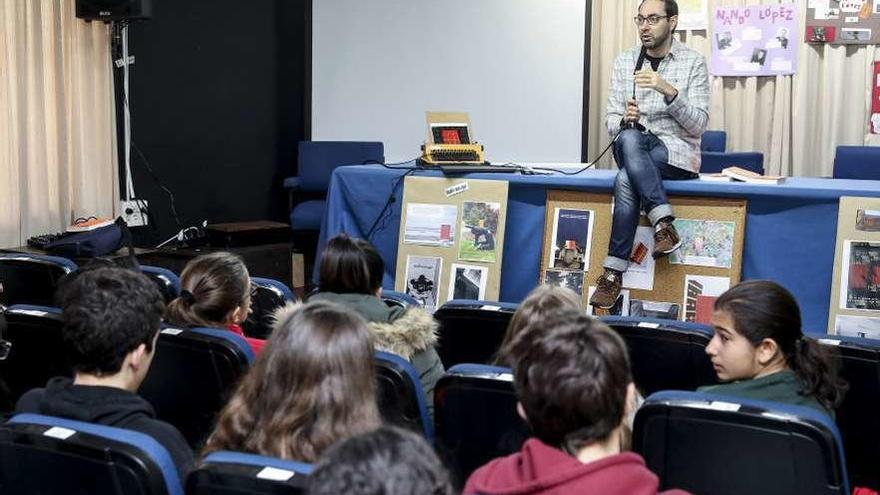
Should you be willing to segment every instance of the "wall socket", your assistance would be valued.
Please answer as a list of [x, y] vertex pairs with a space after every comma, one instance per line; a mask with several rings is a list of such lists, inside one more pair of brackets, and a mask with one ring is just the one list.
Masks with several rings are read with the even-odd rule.
[[146, 200], [136, 200], [120, 201], [120, 207], [121, 215], [128, 225], [130, 227], [147, 226], [147, 210], [148, 206]]

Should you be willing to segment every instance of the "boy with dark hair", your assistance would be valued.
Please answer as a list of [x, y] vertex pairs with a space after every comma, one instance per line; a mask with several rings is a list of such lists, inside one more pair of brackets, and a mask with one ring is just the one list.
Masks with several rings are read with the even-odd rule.
[[99, 268], [76, 274], [65, 284], [59, 298], [63, 321], [62, 337], [68, 359], [75, 377], [53, 377], [44, 388], [31, 390], [21, 397], [16, 408], [16, 413], [36, 413], [133, 430], [151, 436], [168, 450], [183, 480], [193, 460], [192, 451], [180, 433], [171, 425], [156, 419], [152, 406], [135, 393], [146, 375], [152, 360], [164, 307], [163, 299], [154, 283], [142, 274], [120, 268]]
[[[575, 310], [565, 310], [550, 318], [533, 324], [520, 333], [510, 347], [519, 412], [531, 427], [534, 437], [527, 440], [519, 453], [493, 460], [473, 473], [466, 484], [463, 494], [541, 494], [574, 493], [586, 495], [657, 495], [659, 482], [657, 477], [647, 469], [643, 459], [635, 453], [620, 451], [625, 418], [632, 404], [635, 392], [625, 345], [621, 338], [604, 324]], [[687, 493], [674, 490], [665, 493], [670, 495]]]
[[354, 495], [452, 495], [453, 491], [447, 472], [429, 444], [418, 434], [394, 426], [385, 426], [377, 430], [355, 436], [339, 442], [322, 455], [310, 477], [309, 495], [335, 495], [339, 494]]

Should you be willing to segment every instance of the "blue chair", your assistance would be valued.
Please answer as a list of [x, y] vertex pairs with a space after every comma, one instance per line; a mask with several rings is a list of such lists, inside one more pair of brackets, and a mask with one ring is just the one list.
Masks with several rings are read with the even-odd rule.
[[427, 400], [417, 371], [410, 362], [392, 353], [377, 351], [375, 357], [378, 384], [377, 391], [380, 411], [385, 422], [423, 433], [430, 442], [433, 438], [433, 426], [430, 419]]
[[842, 403], [836, 411], [836, 421], [842, 436], [849, 474], [853, 485], [869, 487], [880, 491], [880, 417], [877, 413], [877, 409], [880, 405], [880, 340], [830, 335], [817, 340], [822, 344], [827, 346], [840, 362], [841, 377], [848, 383], [849, 387]]
[[451, 300], [439, 307], [433, 315], [440, 325], [437, 349], [443, 363], [447, 367], [462, 363], [474, 363], [489, 364], [493, 362], [505, 335], [507, 327], [517, 307], [516, 303], [493, 302], [470, 300]]
[[18, 414], [0, 428], [0, 492], [9, 495], [62, 493], [104, 495], [184, 495], [177, 470], [168, 451], [153, 438], [145, 434], [124, 429], [34, 414]]
[[193, 448], [200, 448], [212, 429], [215, 417], [224, 405], [242, 376], [246, 373], [254, 359], [253, 351], [242, 337], [224, 329], [201, 328], [183, 329], [168, 327], [160, 331], [152, 364], [139, 390], [139, 394], [154, 406], [157, 417], [175, 426]]
[[218, 451], [210, 454], [203, 460], [201, 466], [189, 474], [186, 481], [186, 495], [232, 495], [255, 494], [291, 495], [305, 494], [308, 486], [308, 476], [312, 471], [312, 465], [303, 463], [247, 453], [227, 451]]
[[156, 284], [167, 303], [178, 297], [181, 289], [180, 280], [178, 276], [173, 272], [165, 268], [145, 265], [141, 265], [141, 271]]
[[828, 416], [812, 408], [693, 392], [668, 391], [651, 395], [637, 412], [633, 430], [633, 450], [643, 456], [649, 469], [660, 478], [660, 489], [678, 488], [703, 495], [722, 495], [747, 494], [778, 495], [823, 494], [846, 495], [850, 493], [842, 442], [836, 426]]
[[66, 354], [63, 347], [61, 310], [53, 307], [26, 305], [15, 305], [6, 309], [4, 315], [7, 322], [7, 328], [2, 338], [11, 343], [7, 358], [0, 361], [0, 395], [4, 396], [0, 403], [0, 412], [11, 411], [21, 395], [33, 388], [45, 386], [49, 378], [56, 376], [72, 376], [72, 371], [66, 363]]
[[295, 301], [295, 297], [292, 291], [283, 283], [273, 279], [257, 277], [252, 277], [251, 313], [242, 325], [243, 332], [250, 337], [267, 339], [272, 329], [274, 312], [280, 307], [289, 302]]
[[522, 444], [529, 436], [528, 427], [516, 411], [517, 398], [514, 390], [513, 377], [510, 368], [473, 364], [459, 364], [447, 370], [436, 386], [435, 393], [435, 442], [438, 453], [457, 481], [461, 484], [477, 468], [494, 458], [507, 455], [520, 450]]
[[701, 151], [720, 152], [726, 152], [726, 132], [719, 130], [708, 130], [703, 133], [701, 140]]
[[[326, 205], [325, 196], [333, 170], [339, 166], [346, 165], [384, 162], [384, 145], [380, 142], [314, 141], [301, 141], [298, 147], [298, 176], [289, 177], [284, 180], [284, 186], [291, 194], [290, 224], [294, 231], [310, 230], [315, 231], [319, 230]], [[294, 205], [293, 195], [300, 193], [318, 195], [321, 199], [309, 199]]]
[[763, 159], [763, 154], [759, 152], [713, 152], [705, 151], [701, 153], [701, 161], [700, 173], [719, 173], [725, 168], [734, 166], [749, 170], [762, 175], [764, 174]]
[[848, 179], [857, 179], [880, 180], [880, 147], [872, 146], [837, 146], [836, 151], [833, 169], [833, 178]]
[[54, 304], [53, 297], [59, 282], [66, 275], [78, 269], [77, 264], [67, 258], [21, 253], [0, 253], [0, 282], [4, 289], [0, 294], [0, 305], [9, 306], [16, 304], [28, 304], [50, 306]]
[[388, 307], [399, 307], [403, 308], [414, 307], [419, 307], [421, 306], [415, 298], [408, 294], [400, 292], [387, 290], [382, 290], [382, 299]]
[[712, 329], [708, 326], [695, 323], [649, 318], [607, 316], [600, 319], [624, 338], [629, 350], [634, 382], [642, 393], [646, 395], [663, 390], [695, 390], [700, 386], [718, 383], [710, 358], [705, 354], [705, 349], [712, 337]]

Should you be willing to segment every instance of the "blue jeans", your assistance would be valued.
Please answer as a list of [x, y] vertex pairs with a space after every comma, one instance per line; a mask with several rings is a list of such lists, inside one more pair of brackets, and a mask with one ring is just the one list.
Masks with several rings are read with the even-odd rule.
[[672, 216], [673, 212], [662, 183], [662, 179], [673, 179], [677, 180], [695, 178], [697, 174], [669, 165], [667, 148], [658, 137], [649, 132], [643, 133], [635, 129], [628, 129], [621, 132], [613, 146], [613, 153], [619, 168], [614, 187], [614, 208], [608, 256], [603, 263], [604, 267], [623, 272], [627, 270], [640, 215], [643, 208], [653, 226], [662, 218]]

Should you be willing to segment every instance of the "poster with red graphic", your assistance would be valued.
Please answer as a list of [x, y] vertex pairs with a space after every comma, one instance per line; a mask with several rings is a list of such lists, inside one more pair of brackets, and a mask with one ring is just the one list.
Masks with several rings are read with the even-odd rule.
[[872, 134], [880, 134], [880, 62], [875, 61], [873, 65], [872, 92], [870, 128]]

